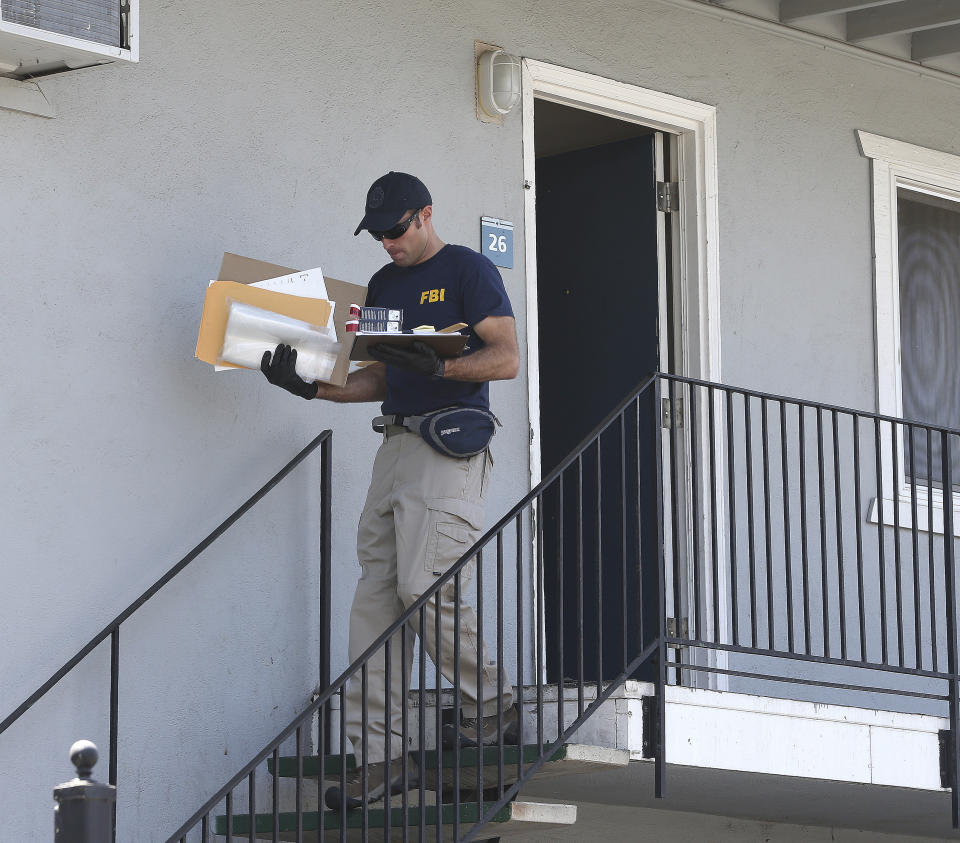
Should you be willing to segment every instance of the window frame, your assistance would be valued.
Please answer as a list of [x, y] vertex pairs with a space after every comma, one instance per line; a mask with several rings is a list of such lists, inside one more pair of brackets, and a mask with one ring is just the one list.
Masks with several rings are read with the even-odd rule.
[[[923, 147], [858, 130], [857, 135], [862, 155], [871, 160], [874, 252], [874, 277], [878, 413], [899, 418], [903, 417], [901, 354], [898, 220], [898, 189], [902, 188], [956, 202], [960, 211], [960, 156]], [[929, 530], [931, 513], [934, 533], [943, 533], [944, 490], [935, 487], [931, 490], [926, 483], [913, 484], [907, 479], [902, 439], [898, 446], [897, 477], [893, 476], [891, 432], [885, 427], [882, 439], [883, 520], [886, 525], [912, 529], [913, 500], [917, 501], [917, 530]], [[960, 536], [960, 495], [953, 495], [954, 534]], [[874, 497], [868, 512], [868, 522], [878, 523], [880, 502]], [[892, 489], [896, 489], [897, 514], [895, 519]]]

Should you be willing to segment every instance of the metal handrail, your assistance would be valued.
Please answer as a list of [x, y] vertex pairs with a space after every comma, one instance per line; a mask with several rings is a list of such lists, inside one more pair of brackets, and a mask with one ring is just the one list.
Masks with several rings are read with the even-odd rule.
[[[319, 434], [292, 459], [188, 553], [110, 622], [33, 693], [29, 696], [0, 723], [0, 735], [11, 726], [88, 655], [109, 637], [111, 641], [111, 665], [109, 783], [116, 786], [117, 770], [119, 660], [119, 630], [121, 625], [213, 543], [287, 476], [318, 447], [321, 447], [322, 463], [321, 496], [321, 622], [329, 641], [330, 609], [330, 463], [332, 431], [328, 429]], [[329, 683], [329, 646], [321, 648], [320, 663], [320, 684]]]
[[927, 423], [920, 420], [906, 418], [847, 406], [821, 402], [775, 393], [766, 392], [746, 387], [737, 386], [685, 376], [660, 373], [658, 377], [667, 382], [710, 388], [728, 393], [814, 409], [819, 409], [826, 412], [836, 412], [894, 424], [921, 427], [937, 433], [960, 436], [960, 428]]
[[[519, 759], [514, 779], [505, 781], [503, 737], [497, 745], [496, 794], [486, 802], [481, 788], [471, 797], [461, 796], [460, 748], [454, 748], [452, 797], [454, 838], [469, 841], [605, 700], [644, 664], [654, 667], [655, 705], [651, 724], [656, 796], [665, 793], [665, 687], [697, 672], [847, 691], [895, 694], [918, 705], [938, 701], [949, 704], [950, 732], [947, 749], [954, 827], [960, 827], [960, 688], [953, 510], [952, 453], [960, 454], [960, 430], [692, 378], [657, 373], [644, 380], [553, 469], [394, 621], [268, 745], [169, 839], [184, 841], [198, 822], [207, 830], [212, 811], [226, 800], [226, 831], [246, 812], [252, 840], [257, 766], [272, 757], [275, 777], [282, 743], [296, 736], [297, 839], [303, 837], [303, 731], [320, 710], [319, 763], [336, 755], [341, 788], [347, 781], [344, 693], [349, 680], [367, 685], [371, 660], [390, 657], [399, 643], [403, 673], [417, 667], [404, 655], [413, 635], [429, 641], [426, 613], [438, 613], [440, 590], [453, 588], [459, 602], [475, 560], [477, 619], [483, 624], [483, 551], [496, 552], [497, 664], [502, 663], [503, 613], [512, 606], [504, 587], [505, 544], [517, 545], [517, 696], [522, 705], [525, 629], [536, 635], [537, 753], [528, 765]], [[595, 699], [586, 701], [584, 625], [594, 611], [622, 615], [623, 648], [605, 674], [599, 667]], [[934, 539], [933, 507], [927, 511], [929, 538], [918, 540], [918, 499], [934, 500], [933, 446], [926, 451], [926, 479], [917, 480], [915, 445], [922, 439], [942, 446], [935, 463], [942, 483], [944, 540]], [[555, 708], [544, 706], [545, 616], [553, 609], [553, 667], [559, 670], [555, 731], [544, 741]], [[540, 585], [548, 572], [559, 591], [558, 606], [532, 605], [533, 622], [525, 627], [525, 572], [534, 571]], [[438, 790], [445, 771], [438, 751], [435, 771], [425, 769], [426, 670], [423, 645], [419, 657], [419, 735], [414, 756], [423, 775], [436, 773]], [[911, 524], [901, 524], [900, 501], [895, 499], [891, 532], [884, 513], [885, 485], [895, 478], [894, 499], [900, 498], [900, 465], [909, 459]], [[603, 560], [605, 507], [619, 514], [623, 534], [622, 573]], [[613, 475], [623, 491], [618, 500], [593, 501], [583, 489], [610, 469], [602, 457], [620, 448]], [[574, 652], [564, 653], [564, 581], [569, 576], [578, 627]], [[345, 841], [348, 816], [359, 823], [366, 841], [372, 828], [394, 823], [389, 811], [374, 822], [366, 805], [355, 815], [339, 810], [340, 839]], [[873, 558], [867, 548], [863, 501], [873, 482], [878, 505]], [[695, 663], [694, 652], [768, 659], [760, 664]], [[452, 694], [456, 711], [462, 699], [458, 669], [449, 689], [436, 682], [436, 730], [441, 731], [441, 691]], [[601, 606], [600, 578], [623, 584], [622, 605]], [[891, 676], [946, 684], [945, 694], [922, 687], [896, 687]], [[630, 580], [626, 566], [643, 548], [648, 579]], [[800, 662], [821, 666], [817, 675], [803, 679], [777, 667]], [[339, 753], [330, 751], [331, 711], [339, 695]], [[247, 780], [249, 797], [245, 811], [234, 812], [234, 790]], [[410, 744], [408, 694], [401, 701], [404, 751]], [[370, 747], [367, 695], [363, 695], [363, 757]], [[478, 809], [461, 830], [460, 808], [473, 801]], [[641, 525], [641, 486], [648, 491], [644, 503], [655, 524]], [[577, 696], [571, 718], [564, 717], [565, 688]], [[279, 839], [280, 817], [277, 797], [273, 803], [274, 839]], [[412, 816], [405, 782], [402, 809], [404, 820]], [[455, 614], [455, 650], [460, 653], [459, 614]], [[627, 620], [637, 620], [628, 649]], [[644, 619], [644, 587], [653, 607]], [[365, 759], [358, 768], [363, 782], [370, 773]], [[918, 547], [930, 555], [922, 573]], [[483, 784], [483, 765], [478, 756], [476, 780]], [[390, 761], [391, 742], [385, 739], [384, 756]], [[554, 558], [544, 565], [545, 542]], [[597, 640], [596, 662], [605, 657]], [[912, 557], [900, 546], [910, 540]]]
[[[670, 496], [667, 581], [672, 586], [669, 613], [679, 621], [664, 642], [676, 654], [664, 661], [676, 682], [686, 671], [831, 689], [850, 701], [865, 693], [896, 695], [907, 710], [928, 713], [932, 701], [947, 711], [950, 727], [946, 753], [955, 828], [960, 828], [960, 756], [957, 739], [960, 722], [960, 676], [958, 672], [955, 507], [960, 495], [952, 477], [960, 450], [960, 429], [671, 375], [663, 375], [671, 416], [664, 497]], [[792, 675], [787, 665], [805, 663], [823, 666], [811, 677]], [[868, 521], [865, 505], [872, 497], [876, 509]], [[736, 660], [728, 667], [716, 656], [721, 652]], [[676, 404], [684, 406], [682, 425], [678, 424]]]
[[[542, 498], [586, 452], [631, 408], [639, 408], [638, 399], [656, 385], [658, 376], [653, 374], [646, 378], [582, 439], [578, 445], [529, 492], [503, 516], [394, 621], [339, 676], [320, 691], [303, 711], [168, 838], [168, 842], [186, 839], [186, 835], [201, 822], [206, 829], [212, 810], [227, 798], [227, 827], [232, 823], [231, 794], [246, 778], [252, 794], [256, 767], [272, 756], [275, 764], [279, 756], [279, 746], [295, 734], [298, 759], [301, 752], [303, 731], [320, 708], [326, 707], [326, 715], [320, 721], [329, 724], [329, 704], [334, 696], [342, 693], [348, 680], [364, 675], [369, 661], [384, 648], [389, 652], [391, 638], [399, 632], [406, 638], [411, 623], [419, 617], [420, 631], [424, 633], [424, 612], [442, 589], [453, 582], [458, 586], [465, 569], [477, 556], [478, 586], [478, 614], [482, 615], [482, 591], [479, 585], [483, 548], [502, 537], [503, 531], [512, 523], [519, 525], [522, 514], [536, 504], [542, 505]], [[582, 678], [579, 687], [579, 715], [569, 727], [563, 728], [563, 700], [560, 694], [558, 718], [561, 725], [557, 739], [545, 746], [541, 738], [539, 755], [526, 775], [511, 788], [500, 788], [500, 798], [473, 827], [471, 834], [476, 833], [516, 792], [522, 782], [549, 760], [555, 749], [587, 719], [637, 668], [658, 651], [655, 643], [646, 647], [640, 655], [628, 660], [624, 653], [624, 672], [597, 695], [597, 699], [589, 706], [584, 706]], [[345, 778], [344, 709], [340, 707], [341, 778]], [[297, 817], [301, 822], [302, 767], [298, 763], [297, 792]], [[326, 756], [328, 732], [320, 737], [321, 759]], [[542, 695], [542, 675], [537, 678]], [[274, 804], [274, 818], [278, 818], [278, 807]], [[420, 695], [426, 691], [421, 682]], [[298, 828], [298, 836], [302, 836], [302, 828]], [[345, 822], [340, 830], [345, 834]]]
[[[728, 557], [731, 577], [739, 578], [738, 561], [749, 563], [749, 602], [732, 621], [732, 629], [721, 630], [704, 622], [706, 602], [694, 601], [694, 634], [669, 636], [671, 643], [724, 649], [749, 654], [900, 673], [935, 679], [950, 679], [952, 672], [938, 669], [939, 637], [935, 628], [936, 579], [931, 576], [927, 583], [932, 600], [922, 606], [918, 579], [912, 594], [913, 605], [908, 606], [901, 590], [880, 601], [879, 612], [886, 615], [892, 600], [897, 611], [898, 660], [888, 652], [888, 624], [882, 625], [876, 642], [882, 657], [870, 657], [865, 649], [872, 640], [865, 626], [864, 539], [861, 515], [865, 465], [875, 472], [877, 506], [882, 516], [887, 471], [898, 472], [899, 459], [915, 460], [915, 453], [900, 455], [899, 445], [917, 441], [917, 434], [943, 437], [940, 466], [928, 454], [927, 479], [916, 480], [916, 465], [910, 465], [912, 522], [887, 525], [883, 517], [876, 518], [877, 548], [882, 564], [886, 543], [880, 539], [886, 526], [903, 527], [917, 546], [919, 531], [938, 532], [931, 523], [919, 526], [916, 507], [920, 498], [935, 504], [934, 490], [952, 500], [956, 492], [948, 481], [941, 487], [931, 478], [934, 465], [949, 477], [951, 442], [960, 443], [960, 431], [894, 417], [672, 376], [663, 376], [674, 396], [674, 385], [688, 386], [679, 396], [690, 407], [707, 406], [710, 421], [692, 421], [680, 436], [695, 460], [698, 449], [691, 446], [700, 435], [710, 443], [712, 466], [703, 468], [710, 486], [728, 483], [728, 509], [745, 500], [749, 509], [745, 524], [739, 513], [708, 512], [707, 504], [697, 499], [690, 505], [710, 522], [697, 533], [708, 533], [721, 523], [741, 521], [748, 543], [746, 558], [733, 546]], [[755, 585], [761, 571], [769, 587], [776, 577], [771, 537], [778, 529], [777, 538], [785, 543], [798, 531], [802, 540], [802, 602], [790, 600], [783, 603], [788, 613], [799, 616], [780, 623], [780, 631], [790, 635], [786, 644], [774, 643], [777, 623], [772, 588], [762, 613]], [[914, 636], [915, 665], [905, 659], [901, 618], [906, 609], [931, 629], [927, 648], [921, 634]], [[830, 571], [825, 564], [836, 565], [848, 556], [857, 562], [858, 581], [841, 592], [850, 577], [844, 570]], [[811, 606], [811, 573], [819, 574], [820, 609]], [[769, 509], [774, 486], [784, 510], [780, 515]], [[749, 643], [743, 643], [739, 620], [744, 614], [749, 621]], [[851, 594], [856, 597], [854, 628], [846, 621]], [[782, 451], [780, 467], [769, 457], [771, 443]], [[800, 503], [802, 522], [798, 530], [790, 503]], [[798, 555], [788, 546], [779, 550], [787, 564]], [[810, 644], [813, 632], [822, 632], [819, 654]], [[724, 549], [702, 547], [701, 556], [720, 556]], [[862, 456], [866, 438], [874, 451], [872, 460]], [[829, 615], [833, 605], [823, 606], [823, 598], [839, 607], [836, 619]], [[896, 473], [892, 494], [900, 496], [900, 476]], [[768, 547], [758, 548], [757, 533], [762, 532]], [[821, 629], [814, 630], [810, 616], [819, 615]], [[803, 643], [794, 641], [797, 626], [802, 626]], [[935, 548], [932, 538], [928, 540], [931, 567]], [[757, 626], [762, 615], [767, 618], [767, 631]], [[844, 534], [844, 524], [855, 533], [855, 540]], [[761, 514], [754, 513], [758, 499], [765, 508]], [[853, 643], [860, 647], [856, 657], [849, 653]], [[899, 508], [895, 504], [892, 516], [899, 523]], [[694, 577], [709, 574], [694, 566]], [[800, 493], [789, 484], [799, 478]], [[894, 553], [900, 554], [900, 541], [894, 541]], [[949, 551], [953, 542], [943, 542], [943, 552]], [[882, 566], [878, 572], [881, 581], [888, 572]], [[925, 658], [933, 664], [928, 670], [921, 665]], [[792, 587], [795, 576], [787, 576], [787, 587]], [[679, 436], [671, 429], [671, 437], [676, 445]], [[912, 574], [920, 575], [915, 558]], [[811, 534], [820, 547], [810, 547]], [[763, 453], [756, 455], [758, 440]], [[840, 646], [830, 643], [839, 636]], [[680, 580], [678, 568], [672, 578]], [[788, 416], [787, 407], [797, 408]]]

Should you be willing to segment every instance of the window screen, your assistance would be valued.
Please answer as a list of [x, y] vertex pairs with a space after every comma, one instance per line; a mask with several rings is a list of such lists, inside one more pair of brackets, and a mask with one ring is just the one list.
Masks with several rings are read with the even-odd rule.
[[[900, 188], [898, 197], [900, 321], [901, 325], [901, 372], [904, 416], [908, 419], [960, 429], [960, 203]], [[928, 454], [925, 431], [915, 432], [913, 474], [916, 481], [942, 483], [941, 454], [939, 436], [932, 436], [931, 466], [928, 472]], [[951, 471], [954, 488], [960, 486], [960, 440], [952, 445]], [[910, 476], [910, 444], [907, 440], [904, 451], [905, 457], [904, 474]]]

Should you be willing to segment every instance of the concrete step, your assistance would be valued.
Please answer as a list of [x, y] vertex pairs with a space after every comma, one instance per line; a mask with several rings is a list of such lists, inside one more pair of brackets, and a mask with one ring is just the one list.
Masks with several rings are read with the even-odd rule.
[[[396, 834], [405, 826], [418, 829], [422, 825], [432, 827], [431, 839], [436, 840], [436, 825], [442, 826], [442, 840], [455, 840], [455, 818], [462, 834], [496, 803], [497, 795], [517, 781], [518, 773], [543, 759], [543, 765], [531, 778], [545, 779], [626, 768], [629, 761], [628, 751], [568, 743], [554, 748], [536, 745], [505, 746], [501, 757], [499, 747], [463, 748], [459, 752], [428, 750], [424, 752], [423, 790], [416, 786], [406, 793], [406, 823], [402, 795], [393, 796], [388, 810], [381, 802], [367, 810], [368, 840], [386, 839], [388, 826]], [[576, 805], [519, 798], [500, 809], [489, 822], [489, 834], [503, 839], [546, 832], [576, 822]], [[343, 765], [349, 771], [356, 769], [355, 757], [323, 756], [303, 756], [302, 776], [322, 783], [320, 789], [338, 782]], [[340, 840], [341, 813], [325, 809], [302, 812], [304, 840]], [[282, 756], [275, 767], [271, 758], [268, 763], [268, 770], [287, 780], [297, 776], [297, 757]], [[261, 812], [254, 817], [254, 832], [258, 839], [273, 839], [274, 814]], [[277, 817], [280, 841], [296, 838], [296, 813], [280, 812]], [[346, 814], [347, 840], [363, 839], [363, 811], [354, 810]], [[250, 814], [237, 814], [232, 818], [231, 831], [237, 837], [250, 835]], [[228, 827], [225, 815], [216, 818], [216, 835], [225, 835]], [[465, 794], [474, 794], [483, 788], [485, 802], [474, 801]], [[462, 796], [459, 801], [453, 797], [457, 779]], [[437, 805], [439, 789], [443, 804]]]
[[[459, 820], [459, 834], [466, 832], [495, 803], [463, 803], [459, 805], [424, 805], [408, 804], [405, 819], [404, 810], [395, 797], [388, 811], [383, 807], [370, 808], [366, 813], [368, 841], [386, 840], [390, 835], [396, 840], [403, 827], [418, 828], [422, 825], [431, 828], [430, 839], [436, 841], [436, 827], [440, 825], [444, 842], [456, 840], [455, 820]], [[502, 840], [569, 826], [576, 821], [577, 810], [575, 805], [515, 801], [507, 804], [494, 814], [487, 827], [489, 834], [481, 831], [481, 838], [498, 837]], [[303, 841], [336, 841], [342, 838], [340, 812], [326, 811], [320, 812], [312, 811], [302, 813]], [[346, 839], [351, 842], [363, 840], [364, 811], [354, 810], [346, 814]], [[282, 812], [276, 817], [281, 841], [297, 840], [297, 818], [294, 812]], [[256, 839], [273, 839], [275, 817], [272, 813], [262, 813], [254, 817], [254, 834]], [[230, 828], [233, 837], [248, 837], [250, 832], [250, 816], [246, 814], [232, 817]], [[228, 825], [226, 816], [217, 816], [214, 834], [226, 837]]]
[[[509, 786], [517, 780], [519, 771], [527, 768], [542, 757], [547, 759], [535, 776], [544, 778], [625, 767], [630, 759], [628, 751], [578, 744], [566, 744], [555, 748], [551, 753], [548, 746], [528, 745], [523, 747], [507, 746], [503, 748], [502, 767], [498, 746], [486, 747], [480, 752], [475, 748], [462, 748], [459, 753], [460, 787], [466, 789], [497, 787], [502, 775], [503, 786]], [[446, 789], [454, 785], [454, 771], [457, 767], [457, 753], [452, 750], [437, 751], [432, 749], [424, 752], [424, 779], [429, 789], [436, 790], [438, 775]], [[333, 784], [338, 781], [341, 771], [341, 756], [325, 755], [323, 759], [323, 779]], [[303, 778], [320, 778], [320, 757], [313, 755], [302, 758]], [[278, 776], [285, 778], [296, 777], [296, 756], [279, 757]], [[347, 772], [355, 769], [355, 757], [350, 753], [345, 760]], [[268, 759], [268, 770], [273, 775], [274, 769], [273, 759]], [[419, 763], [418, 752], [412, 751], [413, 758]]]

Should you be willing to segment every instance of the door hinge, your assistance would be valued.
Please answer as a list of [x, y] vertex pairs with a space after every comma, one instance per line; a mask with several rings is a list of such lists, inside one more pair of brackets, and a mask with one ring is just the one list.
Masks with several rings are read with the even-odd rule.
[[677, 182], [657, 182], [656, 186], [657, 202], [657, 210], [668, 213], [679, 211], [679, 186]]
[[666, 429], [670, 429], [675, 421], [678, 429], [683, 428], [683, 399], [678, 397], [675, 401], [675, 409], [671, 409], [671, 402], [669, 398], [662, 398], [661, 415], [661, 426]]

